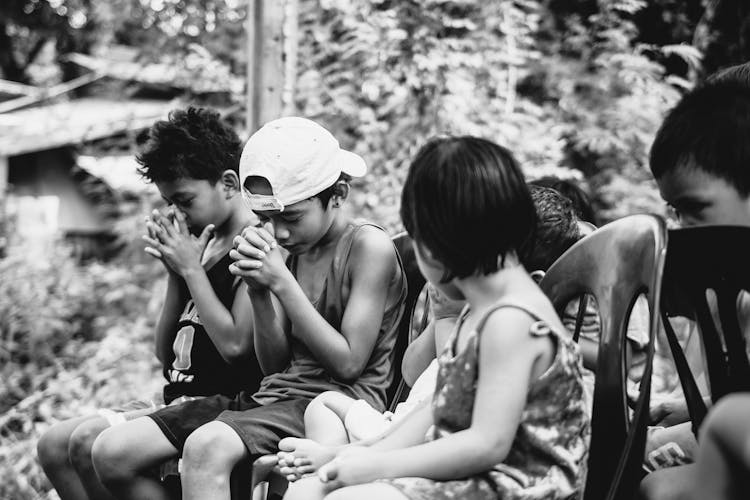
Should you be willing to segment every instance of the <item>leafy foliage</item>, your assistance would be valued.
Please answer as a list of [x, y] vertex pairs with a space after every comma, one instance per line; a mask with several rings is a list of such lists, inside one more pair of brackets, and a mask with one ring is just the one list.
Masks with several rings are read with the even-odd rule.
[[[93, 263], [83, 268], [63, 245], [36, 253], [28, 251], [29, 246], [15, 245], [0, 265], [0, 417], [0, 498], [37, 498], [50, 487], [36, 460], [36, 439], [55, 422], [95, 412], [98, 408], [113, 407], [159, 389], [161, 383], [157, 374], [151, 338], [152, 326], [159, 310], [161, 266], [143, 258], [140, 250], [128, 245], [119, 260], [107, 264]], [[126, 218], [120, 225], [129, 230], [139, 224]], [[123, 232], [122, 239], [135, 241], [135, 237]]]
[[[666, 110], [706, 72], [747, 59], [749, 8], [741, 0], [653, 0], [299, 0], [299, 48], [295, 112], [325, 123], [346, 147], [365, 157], [371, 169], [351, 194], [351, 209], [395, 231], [398, 227], [399, 196], [409, 160], [428, 138], [441, 133], [481, 135], [510, 147], [530, 177], [553, 175], [577, 179], [592, 192], [602, 223], [629, 213], [664, 210], [646, 164], [649, 145]], [[55, 497], [35, 460], [35, 441], [52, 423], [134, 398], [160, 386], [149, 334], [160, 305], [161, 268], [143, 256], [138, 237], [142, 229], [139, 215], [152, 204], [148, 198], [121, 209], [118, 231], [125, 246], [117, 260], [81, 267], [63, 247], [31, 255], [24, 246], [10, 246], [0, 271], [0, 498]], [[200, 92], [244, 75], [246, 62], [244, 22], [247, 2], [239, 0], [4, 0], [0, 5], [0, 78], [35, 84], [51, 84], [74, 75], [76, 69], [59, 57], [68, 52], [105, 53], [114, 43], [137, 48], [140, 62], [168, 63], [179, 70], [176, 78]], [[233, 100], [243, 102], [239, 89]]]

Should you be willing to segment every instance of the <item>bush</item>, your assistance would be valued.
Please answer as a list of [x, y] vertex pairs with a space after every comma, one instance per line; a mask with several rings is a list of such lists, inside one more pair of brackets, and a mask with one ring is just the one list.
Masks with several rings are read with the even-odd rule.
[[[0, 264], [0, 400], [0, 498], [27, 499], [44, 497], [50, 492], [51, 486], [38, 465], [35, 448], [39, 436], [57, 421], [94, 412], [98, 408], [116, 406], [159, 389], [162, 383], [157, 373], [158, 366], [153, 352], [152, 331], [163, 293], [159, 285], [162, 281], [160, 264], [144, 258], [133, 250], [123, 252], [126, 257], [109, 263], [91, 263], [84, 268], [75, 260], [70, 251], [59, 243], [42, 257], [28, 252], [29, 245], [10, 247], [8, 256]], [[136, 225], [125, 221], [125, 227]]]

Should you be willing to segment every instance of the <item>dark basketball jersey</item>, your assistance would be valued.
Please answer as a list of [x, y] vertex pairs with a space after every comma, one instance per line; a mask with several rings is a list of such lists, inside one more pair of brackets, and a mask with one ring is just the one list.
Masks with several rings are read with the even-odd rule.
[[[171, 365], [164, 368], [164, 375], [168, 382], [164, 389], [164, 398], [167, 403], [181, 396], [206, 396], [216, 394], [223, 394], [231, 397], [243, 390], [254, 392], [263, 376], [255, 355], [240, 366], [231, 366], [223, 359], [203, 326], [193, 299], [189, 297], [185, 304], [178, 323], [173, 348], [175, 358]], [[228, 267], [232, 261], [227, 253], [206, 272], [212, 288], [221, 302], [227, 309], [231, 310], [239, 280], [229, 272]]]

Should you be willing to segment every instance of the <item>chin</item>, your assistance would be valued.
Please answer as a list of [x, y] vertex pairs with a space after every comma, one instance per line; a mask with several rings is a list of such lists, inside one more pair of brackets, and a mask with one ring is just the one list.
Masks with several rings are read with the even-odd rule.
[[465, 300], [465, 298], [461, 291], [452, 283], [441, 283], [435, 285], [442, 294], [446, 297], [452, 300]]
[[303, 253], [305, 249], [303, 245], [299, 244], [294, 244], [288, 245], [284, 244], [280, 244], [280, 246], [284, 249], [291, 255], [297, 255]]

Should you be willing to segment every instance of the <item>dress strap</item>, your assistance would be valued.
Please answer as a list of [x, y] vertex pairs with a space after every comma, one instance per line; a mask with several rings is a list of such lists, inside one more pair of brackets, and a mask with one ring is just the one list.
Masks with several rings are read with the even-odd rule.
[[502, 308], [513, 308], [521, 310], [533, 318], [536, 321], [529, 327], [529, 333], [534, 336], [545, 336], [550, 334], [554, 331], [550, 326], [541, 316], [528, 306], [520, 303], [504, 300], [500, 300], [485, 310], [479, 320], [475, 329], [478, 333], [483, 330], [486, 322], [491, 314]]

